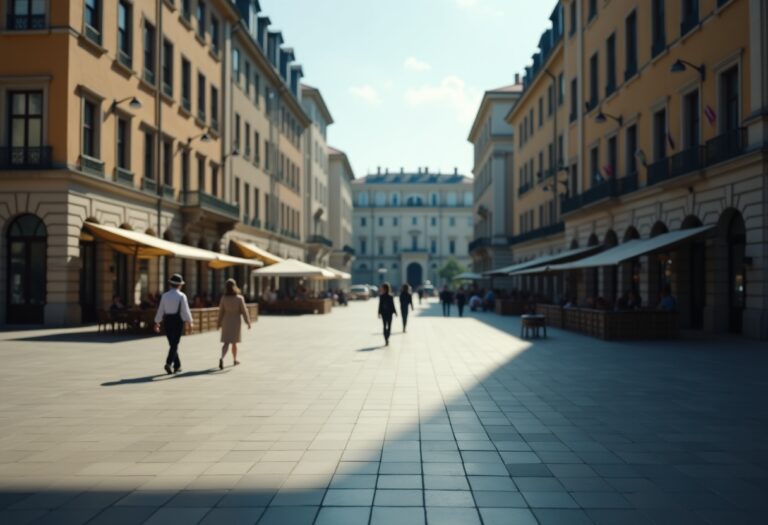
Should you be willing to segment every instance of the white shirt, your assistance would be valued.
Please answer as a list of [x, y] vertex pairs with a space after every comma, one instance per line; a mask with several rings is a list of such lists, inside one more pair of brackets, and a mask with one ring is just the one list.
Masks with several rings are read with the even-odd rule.
[[162, 295], [155, 318], [155, 322], [160, 323], [165, 315], [179, 313], [183, 321], [188, 322], [192, 322], [191, 314], [186, 295], [174, 287]]

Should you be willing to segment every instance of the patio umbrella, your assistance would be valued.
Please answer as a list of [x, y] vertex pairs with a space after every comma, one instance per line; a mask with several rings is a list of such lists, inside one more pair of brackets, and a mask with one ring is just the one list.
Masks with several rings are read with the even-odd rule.
[[272, 277], [301, 278], [317, 280], [335, 279], [339, 278], [334, 273], [324, 268], [314, 266], [295, 259], [287, 259], [282, 261], [259, 269], [254, 271], [254, 275], [261, 277]]

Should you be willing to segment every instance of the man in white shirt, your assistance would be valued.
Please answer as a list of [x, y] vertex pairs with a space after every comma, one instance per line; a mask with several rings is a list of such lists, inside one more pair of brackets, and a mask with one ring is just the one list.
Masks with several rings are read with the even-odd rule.
[[185, 284], [181, 274], [175, 274], [168, 280], [171, 288], [162, 295], [155, 318], [155, 332], [160, 332], [160, 324], [162, 320], [169, 345], [169, 350], [164, 368], [168, 374], [181, 372], [181, 365], [178, 353], [178, 347], [186, 322], [192, 329], [193, 323], [186, 295], [179, 289]]

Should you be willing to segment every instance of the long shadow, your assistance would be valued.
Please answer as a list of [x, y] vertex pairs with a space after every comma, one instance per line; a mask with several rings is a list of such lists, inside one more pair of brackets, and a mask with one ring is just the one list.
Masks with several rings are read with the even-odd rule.
[[159, 336], [157, 334], [142, 332], [95, 332], [56, 333], [38, 336], [20, 337], [8, 340], [14, 341], [37, 342], [83, 343], [88, 344], [112, 344], [151, 338]]
[[[558, 524], [763, 523], [768, 507], [768, 450], [761, 436], [768, 434], [767, 384], [768, 354], [757, 344], [727, 349], [728, 355], [714, 342], [698, 341], [695, 353], [687, 345], [656, 343], [618, 346], [574, 334], [573, 344], [560, 338], [543, 340], [483, 373], [461, 374], [461, 388], [431, 407], [394, 433], [361, 440], [375, 450], [347, 448], [348, 453], [328, 482], [316, 479], [324, 476], [299, 475], [303, 483], [319, 483], [311, 488], [283, 488], [288, 472], [269, 474], [270, 486], [264, 487], [264, 477], [242, 478], [240, 487], [223, 488], [203, 478], [176, 490], [138, 490], [125, 479], [113, 490], [0, 489], [0, 522], [12, 524], [47, 518], [52, 523], [77, 518], [90, 524], [141, 523], [153, 516], [158, 521], [174, 519], [208, 525], [237, 520], [250, 524], [387, 523], [523, 523]], [[490, 312], [467, 317], [511, 334], [520, 324]], [[373, 396], [372, 410], [398, 412], [397, 405], [384, 406], [380, 397]], [[416, 398], [420, 385], [396, 393], [400, 402]], [[447, 389], [456, 387], [455, 378], [445, 373], [440, 375]], [[157, 375], [113, 384], [150, 383]], [[425, 384], [425, 394], [436, 391], [430, 379]], [[217, 372], [213, 369], [183, 374], [189, 376]], [[440, 304], [421, 309], [440, 313]]]
[[134, 384], [139, 384], [155, 382], [162, 380], [172, 380], [182, 378], [189, 378], [204, 375], [222, 375], [230, 372], [229, 368], [225, 370], [220, 370], [217, 368], [211, 368], [209, 369], [177, 373], [172, 375], [166, 374], [165, 373], [139, 377], [135, 378], [129, 378], [106, 382], [102, 383], [101, 386], [107, 387]]
[[371, 347], [361, 348], [355, 351], [358, 352], [370, 352], [378, 350], [385, 347], [381, 346], [374, 346], [376, 347]]

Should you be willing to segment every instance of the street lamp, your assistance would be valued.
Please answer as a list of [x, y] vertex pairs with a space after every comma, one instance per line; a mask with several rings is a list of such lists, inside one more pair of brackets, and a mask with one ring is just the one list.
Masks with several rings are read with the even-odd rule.
[[677, 59], [670, 67], [670, 72], [675, 73], [680, 73], [686, 71], [687, 67], [690, 67], [698, 71], [701, 77], [701, 80], [704, 81], [706, 77], [706, 68], [704, 64], [696, 65], [688, 61], [681, 59]]
[[195, 140], [199, 138], [201, 142], [206, 143], [210, 142], [210, 137], [207, 133], [203, 133], [193, 137], [189, 137], [187, 140], [187, 144], [188, 146]]
[[601, 110], [595, 117], [595, 122], [599, 124], [605, 123], [609, 119], [616, 121], [620, 128], [623, 124], [623, 116], [614, 116], [609, 114], [603, 113]]
[[128, 106], [132, 109], [136, 110], [141, 109], [142, 105], [140, 101], [134, 96], [130, 96], [132, 97], [127, 97], [123, 99], [119, 100], [114, 99], [111, 105], [111, 111], [114, 112], [119, 104], [121, 104], [124, 102], [129, 101]]

